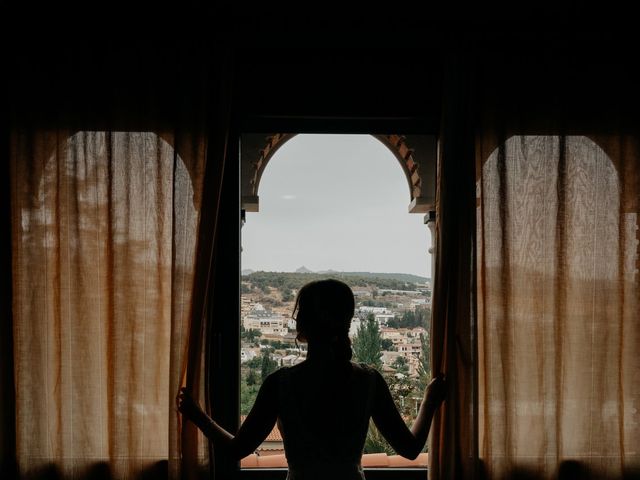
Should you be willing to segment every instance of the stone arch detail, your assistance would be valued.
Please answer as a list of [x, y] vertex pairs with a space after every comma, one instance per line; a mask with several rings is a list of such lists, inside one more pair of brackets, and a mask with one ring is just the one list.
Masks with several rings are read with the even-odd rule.
[[[395, 156], [405, 175], [409, 191], [409, 213], [425, 213], [433, 209], [434, 201], [434, 192], [425, 187], [424, 167], [421, 171], [421, 163], [430, 163], [432, 162], [419, 161], [416, 155], [416, 150], [409, 145], [409, 139], [404, 135], [391, 134], [387, 135], [376, 134], [370, 135], [379, 141]], [[247, 179], [242, 185], [243, 193], [242, 202], [243, 210], [256, 212], [259, 208], [259, 199], [258, 195], [260, 182], [264, 171], [273, 155], [287, 142], [298, 134], [276, 133], [266, 136], [264, 145], [254, 156], [255, 160], [248, 160], [243, 159], [243, 168], [249, 168], [250, 172]], [[435, 155], [432, 164], [435, 166]]]

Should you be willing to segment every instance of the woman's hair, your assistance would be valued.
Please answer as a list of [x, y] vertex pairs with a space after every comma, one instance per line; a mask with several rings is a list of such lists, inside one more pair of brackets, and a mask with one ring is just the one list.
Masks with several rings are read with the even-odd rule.
[[332, 279], [311, 282], [302, 287], [298, 293], [294, 308], [293, 316], [296, 321], [297, 340], [311, 342], [329, 347], [336, 359], [350, 360], [352, 356], [351, 343], [348, 334], [351, 321], [354, 315], [355, 303], [353, 294], [349, 286], [340, 281]]

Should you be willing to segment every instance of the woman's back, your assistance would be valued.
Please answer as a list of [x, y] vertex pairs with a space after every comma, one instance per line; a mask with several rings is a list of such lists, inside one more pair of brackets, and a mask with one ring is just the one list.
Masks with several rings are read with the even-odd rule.
[[306, 361], [296, 366], [282, 369], [276, 373], [278, 386], [278, 425], [282, 434], [290, 472], [289, 478], [316, 478], [331, 472], [331, 478], [362, 478], [360, 462], [371, 414], [375, 385], [375, 372], [366, 366], [349, 362], [342, 362], [331, 365], [317, 359]]
[[371, 368], [350, 362], [352, 351], [348, 335], [350, 322], [354, 315], [355, 301], [350, 288], [342, 282], [330, 279], [308, 283], [298, 293], [293, 315], [296, 321], [297, 339], [308, 344], [307, 360], [296, 366], [280, 370], [264, 380], [251, 411], [235, 436], [226, 431], [210, 418], [183, 389], [178, 397], [178, 409], [191, 420], [217, 445], [226, 446], [232, 455], [241, 458], [252, 452], [264, 439], [277, 421], [284, 440], [285, 451], [289, 465], [289, 480], [359, 480], [364, 479], [360, 462], [370, 418], [374, 420], [378, 429], [400, 455], [415, 459], [425, 444], [432, 418], [446, 391], [443, 378], [435, 379], [429, 385], [414, 425], [409, 430], [397, 410], [388, 387], [380, 374]]

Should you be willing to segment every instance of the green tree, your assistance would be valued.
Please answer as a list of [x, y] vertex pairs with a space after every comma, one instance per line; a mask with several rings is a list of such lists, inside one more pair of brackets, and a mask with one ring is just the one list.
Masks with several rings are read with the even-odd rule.
[[431, 361], [431, 346], [429, 340], [428, 335], [420, 335], [421, 349], [421, 353], [419, 359], [418, 367], [417, 371], [418, 375], [418, 386], [421, 392], [424, 392], [432, 376]]
[[282, 302], [288, 302], [292, 301], [294, 297], [291, 291], [291, 289], [287, 288], [282, 292], [281, 297]]
[[390, 328], [400, 328], [400, 319], [396, 316], [387, 321], [387, 327]]
[[396, 349], [391, 339], [382, 339], [381, 342], [381, 349], [384, 351], [395, 351]]
[[431, 312], [429, 308], [425, 306], [417, 306], [414, 311], [405, 311], [400, 319], [396, 320], [394, 319], [388, 322], [388, 326], [396, 328], [410, 328], [421, 327], [429, 329]]
[[251, 369], [256, 369], [261, 368], [262, 362], [262, 361], [261, 357], [257, 356], [245, 362], [243, 365]]
[[256, 384], [256, 385], [249, 386], [244, 380], [239, 387], [241, 387], [240, 406], [241, 415], [247, 415], [253, 406], [259, 390], [260, 385]]
[[416, 407], [414, 399], [415, 395], [415, 381], [406, 374], [399, 373], [385, 375], [385, 380], [387, 383], [392, 397], [402, 417], [407, 421], [415, 418], [416, 412]]
[[276, 370], [278, 366], [276, 361], [272, 359], [271, 354], [268, 350], [262, 353], [261, 372], [261, 379], [263, 383], [268, 376]]
[[257, 384], [258, 380], [257, 376], [254, 370], [255, 369], [249, 369], [249, 371], [246, 378], [246, 384], [249, 386], [253, 386]]
[[250, 343], [256, 343], [256, 339], [260, 337], [263, 334], [257, 329], [241, 329], [241, 338], [247, 342]]
[[382, 368], [381, 355], [382, 357], [382, 340], [379, 327], [373, 315], [369, 314], [366, 321], [362, 322], [352, 342], [355, 360], [359, 362], [365, 363], [379, 370]]
[[405, 357], [401, 356], [398, 356], [391, 366], [399, 373], [408, 374], [409, 370], [408, 362], [407, 361]]

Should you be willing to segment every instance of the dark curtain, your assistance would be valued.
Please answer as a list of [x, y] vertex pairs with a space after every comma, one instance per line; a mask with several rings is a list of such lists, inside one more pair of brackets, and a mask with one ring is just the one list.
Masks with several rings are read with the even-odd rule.
[[183, 383], [203, 402], [203, 326], [215, 263], [213, 256], [229, 126], [230, 93], [226, 53], [182, 28], [173, 32], [178, 40], [159, 46], [130, 40], [128, 45], [74, 45], [74, 50], [48, 45], [25, 46], [11, 58], [12, 81], [8, 115], [3, 119], [2, 146], [6, 184], [2, 197], [3, 229], [2, 337], [0, 445], [3, 473], [22, 478], [177, 478], [208, 474], [208, 442], [190, 426], [180, 427], [174, 398]]
[[444, 373], [448, 380], [449, 390], [445, 402], [434, 418], [429, 449], [429, 479], [472, 478], [475, 470], [474, 381], [474, 345], [475, 335], [474, 295], [475, 215], [472, 207], [475, 201], [472, 100], [473, 74], [470, 57], [459, 50], [450, 55], [445, 67], [442, 119], [438, 143], [436, 246], [436, 268], [433, 297], [432, 344], [432, 356], [433, 374]]

